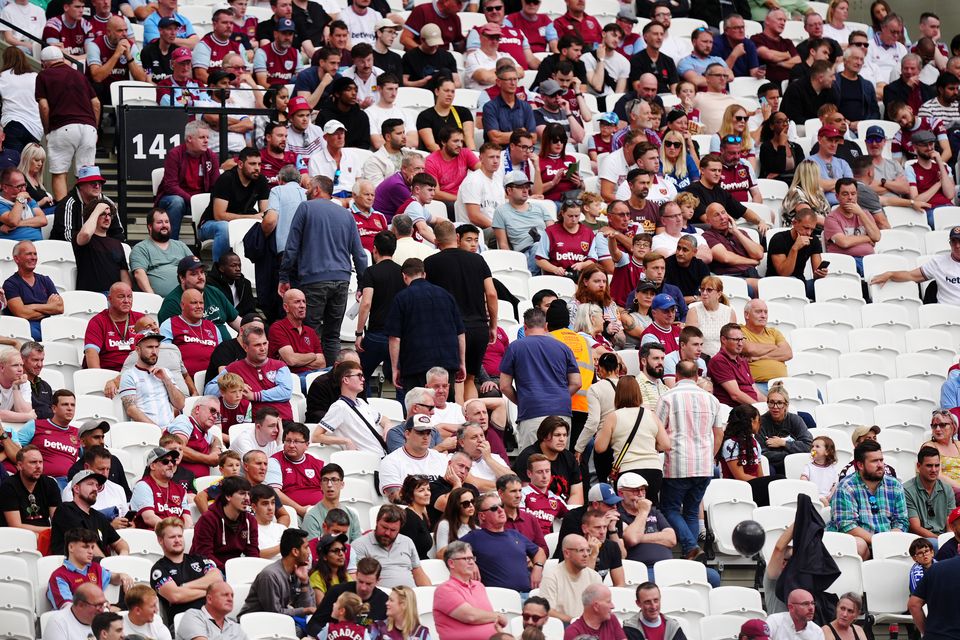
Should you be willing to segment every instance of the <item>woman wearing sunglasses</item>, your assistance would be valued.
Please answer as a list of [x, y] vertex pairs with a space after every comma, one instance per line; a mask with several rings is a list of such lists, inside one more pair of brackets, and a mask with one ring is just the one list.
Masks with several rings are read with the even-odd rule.
[[805, 158], [803, 151], [799, 144], [788, 140], [790, 120], [784, 113], [778, 111], [773, 113], [763, 124], [761, 128], [760, 138], [761, 142], [759, 155], [760, 163], [760, 177], [779, 180], [789, 184], [793, 179], [796, 168]]
[[946, 482], [957, 492], [960, 488], [960, 446], [955, 438], [957, 427], [956, 419], [952, 413], [944, 409], [938, 409], [933, 412], [930, 423], [931, 431], [931, 439], [927, 446], [931, 446], [937, 449], [940, 455], [941, 465], [941, 472], [940, 477]]
[[540, 171], [544, 194], [544, 198], [558, 202], [570, 195], [578, 196], [583, 184], [580, 174], [579, 164], [574, 156], [566, 153], [568, 136], [561, 124], [547, 124], [543, 131], [543, 136], [540, 153]]
[[438, 521], [435, 536], [437, 558], [443, 559], [446, 548], [450, 543], [458, 540], [471, 531], [477, 528], [476, 505], [478, 494], [472, 486], [465, 486], [453, 490], [450, 494], [441, 520]]
[[[666, 132], [661, 150], [661, 164], [664, 177], [673, 184], [678, 192], [686, 188], [701, 177], [695, 156], [695, 151], [688, 153], [688, 149], [692, 149], [692, 143], [688, 144], [682, 134], [672, 129]], [[686, 120], [686, 115], [682, 113], [682, 119]]]
[[754, 148], [754, 142], [749, 132], [748, 127], [749, 116], [745, 108], [738, 104], [728, 106], [725, 111], [718, 132], [712, 136], [710, 144], [710, 153], [719, 153], [722, 139], [728, 136], [739, 136], [741, 140], [741, 158], [748, 160], [753, 166], [755, 171], [757, 167], [757, 159]]

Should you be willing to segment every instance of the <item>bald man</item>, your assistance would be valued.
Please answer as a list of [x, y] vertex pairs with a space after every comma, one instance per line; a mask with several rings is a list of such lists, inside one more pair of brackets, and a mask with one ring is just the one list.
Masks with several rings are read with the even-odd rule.
[[790, 592], [787, 603], [788, 611], [768, 616], [767, 623], [770, 629], [770, 640], [824, 640], [824, 635], [821, 629], [813, 620], [816, 609], [816, 605], [813, 595], [808, 591], [801, 589], [796, 589]]
[[127, 22], [122, 16], [113, 16], [107, 23], [106, 29], [102, 34], [86, 43], [86, 60], [90, 78], [98, 96], [104, 104], [111, 104], [109, 87], [114, 82], [126, 80], [147, 81], [146, 74], [139, 63], [140, 53], [135, 43], [127, 38]]
[[133, 302], [133, 293], [129, 284], [117, 282], [110, 287], [107, 298], [108, 307], [92, 317], [88, 323], [84, 339], [85, 368], [96, 369], [108, 369], [119, 372], [131, 351], [134, 333], [134, 325], [144, 314], [131, 310]]
[[764, 256], [764, 249], [740, 228], [721, 203], [715, 202], [706, 207], [705, 219], [709, 226], [703, 236], [711, 250], [713, 258], [711, 269], [714, 274], [738, 277], [745, 279], [749, 287], [756, 291], [759, 278], [757, 267]]
[[569, 534], [564, 537], [562, 545], [563, 561], [544, 576], [540, 586], [540, 595], [551, 603], [550, 616], [560, 619], [563, 623], [568, 624], [583, 613], [583, 606], [581, 595], [588, 585], [602, 583], [602, 577], [590, 566], [590, 545], [582, 535]]
[[233, 608], [234, 591], [231, 585], [225, 581], [218, 581], [207, 587], [205, 600], [203, 609], [190, 609], [184, 613], [176, 636], [178, 640], [206, 640], [215, 638], [227, 640], [233, 640], [246, 637], [236, 621], [227, 618]]
[[77, 587], [73, 594], [73, 598], [71, 606], [53, 613], [46, 625], [42, 636], [43, 640], [76, 640], [85, 639], [92, 635], [91, 625], [95, 616], [107, 610], [108, 602], [101, 588], [91, 583], [85, 583]]
[[212, 321], [205, 319], [205, 303], [202, 291], [194, 289], [183, 290], [180, 301], [181, 314], [167, 319], [160, 325], [160, 332], [166, 342], [174, 344], [179, 350], [190, 378], [198, 371], [206, 371], [214, 350], [221, 341], [221, 334]]
[[320, 340], [315, 330], [304, 324], [307, 306], [304, 293], [298, 289], [288, 289], [283, 296], [283, 306], [286, 316], [272, 324], [269, 331], [269, 356], [281, 360], [301, 379], [301, 390], [306, 393], [306, 378], [309, 374], [324, 368], [326, 364]]

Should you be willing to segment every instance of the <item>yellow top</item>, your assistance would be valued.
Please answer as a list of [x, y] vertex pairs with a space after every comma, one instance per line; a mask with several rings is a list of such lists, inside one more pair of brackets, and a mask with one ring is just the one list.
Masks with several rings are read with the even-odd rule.
[[[788, 375], [786, 364], [776, 360], [764, 358], [750, 363], [751, 374], [756, 382], [766, 382], [770, 380]], [[744, 324], [741, 328], [747, 342], [769, 345], [778, 345], [787, 342], [781, 332], [774, 328], [767, 327], [760, 333], [754, 333]]]

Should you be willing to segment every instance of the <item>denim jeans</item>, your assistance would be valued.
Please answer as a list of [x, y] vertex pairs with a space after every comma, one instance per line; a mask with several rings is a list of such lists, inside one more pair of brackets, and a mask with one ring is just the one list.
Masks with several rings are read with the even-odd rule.
[[[320, 335], [325, 359], [329, 363], [334, 363], [340, 349], [340, 329], [346, 311], [349, 281], [320, 281], [300, 286], [306, 297], [307, 311], [305, 323], [312, 328]], [[214, 247], [216, 257], [216, 243]]]
[[182, 196], [174, 195], [167, 195], [158, 200], [158, 208], [164, 209], [167, 213], [170, 221], [170, 239], [179, 239], [181, 224], [186, 211], [187, 204]]
[[364, 334], [361, 345], [364, 350], [359, 354], [363, 373], [365, 377], [367, 396], [371, 393], [370, 383], [373, 373], [382, 362], [385, 380], [391, 380], [392, 376], [388, 346], [388, 338], [386, 334], [381, 332], [368, 332]]
[[197, 230], [200, 241], [213, 240], [213, 262], [217, 262], [222, 255], [230, 250], [229, 239], [229, 226], [227, 221], [208, 220]]
[[523, 251], [527, 259], [529, 272], [532, 276], [541, 275], [540, 267], [536, 263], [536, 252], [539, 244], [535, 244]]
[[709, 477], [694, 477], [690, 478], [664, 478], [661, 489], [660, 502], [660, 508], [674, 530], [680, 543], [682, 551], [685, 554], [693, 550], [697, 545], [699, 530], [699, 510], [703, 496], [710, 481]]

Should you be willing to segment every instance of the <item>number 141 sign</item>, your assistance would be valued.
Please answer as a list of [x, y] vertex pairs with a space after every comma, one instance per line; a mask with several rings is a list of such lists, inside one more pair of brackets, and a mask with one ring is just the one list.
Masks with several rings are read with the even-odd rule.
[[166, 107], [134, 107], [125, 109], [124, 134], [121, 143], [120, 154], [124, 161], [124, 178], [128, 180], [151, 180], [152, 170], [163, 167], [166, 154], [182, 142], [184, 127], [191, 118], [181, 109]]

